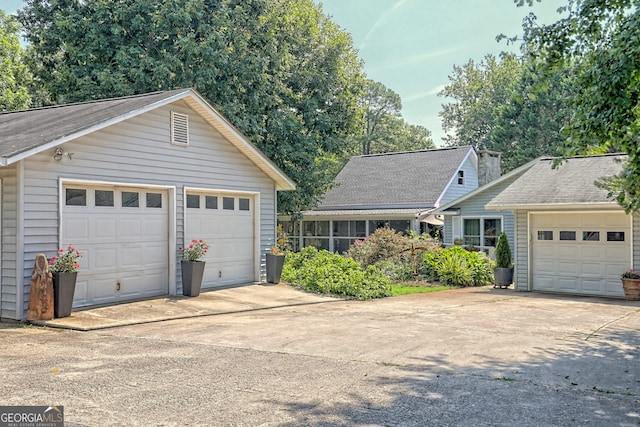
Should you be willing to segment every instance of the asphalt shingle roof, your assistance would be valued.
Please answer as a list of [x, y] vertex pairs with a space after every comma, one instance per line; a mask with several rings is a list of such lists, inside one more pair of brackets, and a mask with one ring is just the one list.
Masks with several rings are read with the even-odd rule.
[[428, 208], [434, 205], [460, 167], [464, 159], [473, 148], [468, 146], [440, 149], [358, 156], [352, 158], [336, 177], [334, 182], [338, 185], [327, 192], [316, 210], [364, 209], [412, 207]]
[[188, 89], [179, 89], [171, 91], [156, 92], [148, 94], [96, 101], [62, 105], [0, 114], [0, 157], [10, 157], [49, 142], [57, 140], [113, 118], [166, 99], [173, 95], [188, 91]]
[[552, 168], [553, 158], [542, 159], [487, 204], [487, 208], [493, 208], [507, 206], [513, 207], [522, 206], [542, 206], [575, 204], [616, 203], [611, 198], [607, 198], [608, 191], [593, 184], [600, 178], [614, 175], [620, 172], [622, 168], [621, 160], [627, 157], [622, 154], [607, 154], [609, 155], [579, 157], [571, 158], [556, 168]]

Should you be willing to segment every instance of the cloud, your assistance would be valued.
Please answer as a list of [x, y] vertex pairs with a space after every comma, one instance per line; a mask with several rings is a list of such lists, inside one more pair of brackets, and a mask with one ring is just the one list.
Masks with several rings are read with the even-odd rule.
[[391, 7], [384, 11], [371, 27], [365, 36], [359, 48], [360, 51], [366, 46], [368, 41], [370, 37], [375, 31], [379, 27], [387, 20], [389, 16], [393, 15], [396, 11], [404, 7], [406, 4], [411, 2], [411, 0], [401, 0], [394, 3]]
[[402, 98], [403, 103], [408, 102], [412, 102], [431, 97], [436, 95], [444, 89], [446, 85], [442, 84], [431, 89], [425, 92], [419, 92]]
[[461, 50], [460, 48], [452, 48], [438, 51], [421, 53], [421, 54], [405, 57], [398, 61], [389, 61], [383, 66], [369, 70], [374, 73], [400, 68], [406, 68], [407, 66], [423, 64], [429, 66], [428, 62], [438, 58], [444, 57]]

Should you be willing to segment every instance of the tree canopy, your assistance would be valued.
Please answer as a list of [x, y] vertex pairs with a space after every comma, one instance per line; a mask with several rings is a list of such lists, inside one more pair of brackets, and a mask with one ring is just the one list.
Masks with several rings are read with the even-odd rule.
[[298, 191], [279, 194], [279, 209], [283, 212], [295, 212], [313, 205], [329, 187], [342, 158], [351, 150], [345, 137], [360, 134], [362, 124], [359, 97], [364, 85], [362, 67], [349, 35], [340, 30], [311, 0], [140, 0], [133, 2], [116, 2], [97, 0], [27, 0], [27, 6], [18, 14], [30, 43], [35, 73], [43, 89], [48, 92], [52, 103], [83, 101], [185, 87], [194, 87], [298, 184]]
[[29, 87], [31, 83], [31, 77], [24, 59], [24, 52], [19, 42], [19, 37], [20, 25], [14, 17], [0, 10], [0, 112], [24, 109], [28, 108], [30, 104], [31, 98], [29, 94]]
[[[547, 74], [552, 74], [560, 69], [569, 69], [574, 78], [576, 90], [570, 98], [572, 117], [566, 129], [568, 138], [561, 150], [564, 156], [610, 152], [624, 152], [629, 155], [622, 174], [612, 179], [605, 179], [601, 184], [610, 190], [620, 204], [628, 212], [640, 210], [640, 106], [640, 0], [569, 0], [566, 10], [567, 16], [552, 24], [540, 26], [531, 21], [525, 27], [525, 41], [529, 47], [530, 56], [545, 62]], [[520, 3], [526, 0], [515, 0]]]

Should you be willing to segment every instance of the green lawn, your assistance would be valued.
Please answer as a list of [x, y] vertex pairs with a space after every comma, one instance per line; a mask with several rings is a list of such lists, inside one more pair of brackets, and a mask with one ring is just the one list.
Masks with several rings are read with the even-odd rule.
[[455, 289], [455, 287], [438, 285], [438, 286], [427, 285], [425, 286], [407, 285], [400, 283], [398, 284], [392, 284], [392, 296], [396, 296], [408, 294], [434, 292], [452, 289]]

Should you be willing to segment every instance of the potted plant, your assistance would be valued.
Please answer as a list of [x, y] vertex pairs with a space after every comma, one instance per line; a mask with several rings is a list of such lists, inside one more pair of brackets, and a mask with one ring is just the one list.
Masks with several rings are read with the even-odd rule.
[[267, 282], [276, 284], [279, 283], [284, 264], [286, 254], [290, 249], [288, 234], [283, 231], [282, 225], [278, 225], [277, 230], [277, 236], [275, 244], [270, 249], [266, 256]]
[[80, 265], [76, 260], [81, 257], [80, 252], [71, 245], [68, 245], [66, 249], [59, 249], [57, 255], [51, 257], [49, 263], [53, 281], [54, 293], [54, 317], [59, 318], [70, 316], [72, 308], [78, 269]]
[[621, 279], [622, 281], [625, 298], [627, 300], [637, 301], [640, 300], [640, 274], [633, 269], [632, 269], [622, 274]]
[[497, 288], [509, 287], [513, 281], [513, 264], [511, 255], [511, 251], [506, 233], [501, 232], [496, 246], [496, 267], [494, 270], [494, 287]]
[[209, 248], [208, 243], [203, 240], [198, 240], [194, 239], [187, 247], [178, 249], [182, 256], [181, 265], [183, 296], [198, 296], [201, 288], [204, 272], [205, 262], [201, 260], [207, 252]]

